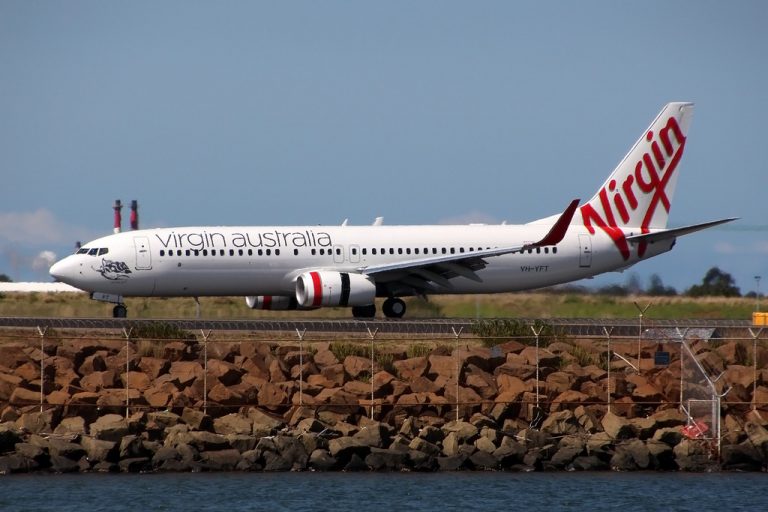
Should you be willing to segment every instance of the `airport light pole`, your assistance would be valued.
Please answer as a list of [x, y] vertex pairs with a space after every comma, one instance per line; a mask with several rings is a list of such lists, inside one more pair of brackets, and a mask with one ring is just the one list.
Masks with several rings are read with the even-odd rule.
[[753, 277], [755, 278], [756, 284], [756, 307], [755, 311], [758, 312], [760, 311], [760, 290], [759, 286], [761, 278], [760, 274]]

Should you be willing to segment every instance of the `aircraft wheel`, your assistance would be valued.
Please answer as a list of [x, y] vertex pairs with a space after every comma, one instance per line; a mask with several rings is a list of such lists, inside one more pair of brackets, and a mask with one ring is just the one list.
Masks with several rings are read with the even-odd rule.
[[384, 315], [389, 318], [402, 318], [406, 310], [406, 306], [404, 301], [399, 298], [389, 298], [384, 301], [383, 308]]
[[352, 307], [353, 317], [357, 318], [361, 318], [370, 319], [375, 317], [376, 309], [375, 304], [364, 306], [356, 306]]
[[122, 304], [119, 304], [113, 307], [113, 317], [116, 318], [126, 318], [127, 316], [127, 310], [126, 306]]

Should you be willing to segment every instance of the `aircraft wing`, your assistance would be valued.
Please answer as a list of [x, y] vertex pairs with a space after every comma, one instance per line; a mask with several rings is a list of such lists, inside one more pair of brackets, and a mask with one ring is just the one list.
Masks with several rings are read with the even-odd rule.
[[537, 242], [497, 248], [454, 254], [438, 255], [430, 257], [425, 257], [389, 264], [361, 267], [357, 270], [362, 274], [374, 276], [379, 283], [385, 283], [389, 286], [414, 289], [421, 293], [452, 287], [449, 279], [460, 276], [479, 282], [483, 281], [475, 272], [486, 267], [486, 258], [499, 256], [538, 247], [555, 245], [563, 239], [579, 204], [579, 198], [571, 202], [546, 235]]
[[655, 242], [674, 238], [736, 220], [739, 217], [732, 217], [703, 223], [649, 233], [627, 236], [626, 238], [630, 243]]

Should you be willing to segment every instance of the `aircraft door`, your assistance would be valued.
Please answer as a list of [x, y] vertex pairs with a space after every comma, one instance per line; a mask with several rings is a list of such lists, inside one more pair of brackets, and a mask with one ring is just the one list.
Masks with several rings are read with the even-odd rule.
[[592, 249], [591, 236], [589, 235], [579, 234], [580, 252], [580, 267], [585, 268], [591, 267], [592, 257]]
[[136, 270], [148, 270], [152, 268], [151, 261], [151, 255], [148, 237], [134, 237], [134, 242], [136, 254]]
[[334, 263], [343, 263], [344, 261], [344, 247], [340, 245], [334, 245], [333, 248], [333, 255]]

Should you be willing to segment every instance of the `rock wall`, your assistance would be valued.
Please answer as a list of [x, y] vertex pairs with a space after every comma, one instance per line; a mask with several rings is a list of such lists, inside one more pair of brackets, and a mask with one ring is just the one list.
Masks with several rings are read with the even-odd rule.
[[[488, 349], [477, 341], [455, 345], [377, 343], [372, 366], [368, 345], [320, 342], [300, 346], [291, 343], [237, 342], [202, 343], [194, 339], [163, 341], [104, 339], [49, 339], [41, 353], [39, 341], [0, 340], [0, 473], [39, 471], [134, 471], [443, 470], [673, 470], [702, 471], [717, 468], [759, 471], [768, 465], [766, 372], [743, 365], [749, 357], [742, 342], [732, 341], [719, 345], [693, 343], [698, 359], [716, 373], [725, 372], [717, 385], [730, 390], [722, 406], [722, 448], [719, 459], [714, 441], [702, 439], [679, 410], [680, 384], [679, 355], [673, 354], [669, 367], [653, 365], [653, 346], [641, 353], [639, 373], [619, 357], [611, 363], [610, 398], [606, 357], [594, 340], [557, 341], [540, 350], [512, 340]], [[754, 355], [762, 369], [768, 356], [763, 350]], [[630, 345], [613, 349], [635, 358]]]

